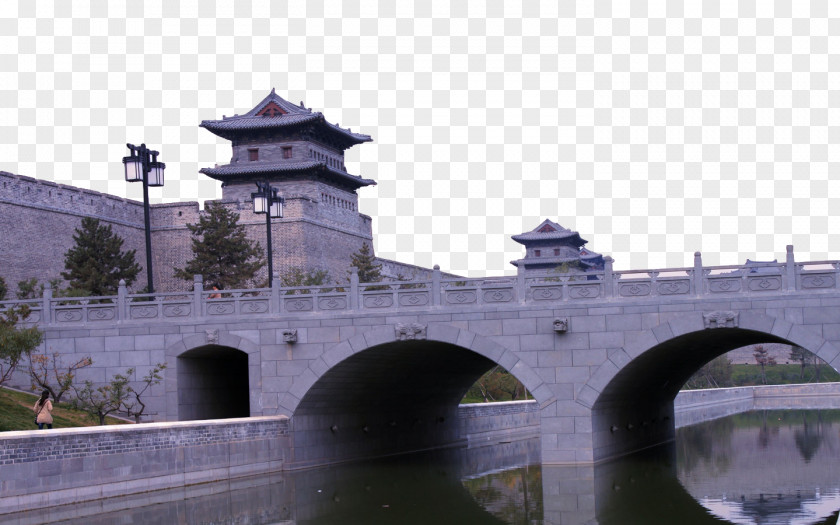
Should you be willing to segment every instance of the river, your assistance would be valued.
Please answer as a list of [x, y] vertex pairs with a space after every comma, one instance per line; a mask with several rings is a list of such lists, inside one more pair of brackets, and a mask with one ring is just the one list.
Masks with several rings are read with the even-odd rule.
[[403, 524], [554, 524], [571, 525], [740, 524], [769, 525], [780, 524], [835, 525], [840, 507], [840, 410], [767, 410], [740, 414], [679, 429], [675, 442], [617, 461], [592, 467], [539, 466], [539, 440], [523, 440], [473, 448], [450, 449], [376, 461], [250, 478], [17, 514], [0, 516], [0, 523], [28, 524], [53, 523], [96, 525], [119, 523], [208, 524]]

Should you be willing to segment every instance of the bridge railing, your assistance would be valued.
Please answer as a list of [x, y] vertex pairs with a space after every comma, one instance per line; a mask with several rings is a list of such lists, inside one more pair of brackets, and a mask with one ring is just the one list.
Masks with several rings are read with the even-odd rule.
[[814, 292], [837, 290], [840, 286], [840, 261], [795, 262], [789, 245], [786, 262], [703, 267], [700, 253], [696, 253], [693, 267], [614, 271], [611, 258], [606, 257], [604, 271], [571, 274], [518, 272], [516, 276], [480, 278], [444, 278], [436, 265], [430, 279], [371, 283], [360, 283], [356, 273], [351, 274], [349, 283], [313, 286], [281, 287], [277, 278], [271, 288], [228, 290], [205, 290], [201, 276], [196, 276], [192, 291], [148, 294], [129, 294], [124, 283], [120, 285], [117, 296], [72, 298], [54, 297], [48, 284], [41, 299], [0, 302], [0, 312], [21, 305], [29, 306], [30, 313], [26, 322], [51, 325], [64, 325], [143, 321], [177, 321], [200, 318], [351, 311], [385, 312], [392, 310], [426, 310], [437, 307], [462, 308], [511, 304], [531, 304], [540, 307], [558, 303], [592, 300], [614, 301], [663, 297], [695, 297], [749, 295], [769, 293]]

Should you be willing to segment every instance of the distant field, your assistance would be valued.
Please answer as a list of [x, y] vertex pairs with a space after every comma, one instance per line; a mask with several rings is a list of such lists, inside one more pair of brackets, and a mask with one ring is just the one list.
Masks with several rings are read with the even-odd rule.
[[[765, 373], [768, 384], [788, 384], [817, 382], [816, 377], [816, 372], [813, 366], [808, 366], [800, 379], [801, 366], [797, 364], [779, 364], [772, 366], [765, 366]], [[732, 364], [733, 371], [732, 376], [733, 386], [741, 386], [762, 385], [760, 366], [756, 365]], [[820, 382], [840, 382], [840, 375], [827, 364], [820, 367]]]
[[[34, 425], [34, 413], [32, 409], [39, 396], [31, 394], [0, 388], [0, 431], [36, 430], [38, 426]], [[62, 403], [52, 411], [54, 421], [53, 428], [96, 426], [98, 422], [93, 420], [85, 413], [72, 409], [66, 403]], [[127, 424], [127, 422], [119, 419], [107, 417], [106, 424]]]

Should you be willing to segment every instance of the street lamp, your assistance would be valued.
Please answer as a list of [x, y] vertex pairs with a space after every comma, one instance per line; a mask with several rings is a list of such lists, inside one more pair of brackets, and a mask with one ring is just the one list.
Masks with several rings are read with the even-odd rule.
[[272, 251], [271, 228], [271, 218], [283, 218], [283, 212], [284, 198], [277, 195], [277, 188], [271, 187], [268, 182], [256, 182], [258, 191], [252, 194], [254, 214], [266, 214], [266, 230], [267, 244], [268, 266], [268, 279], [269, 287], [273, 286], [273, 270]]
[[147, 283], [147, 293], [154, 293], [153, 282], [150, 228], [150, 210], [148, 196], [148, 187], [159, 187], [164, 185], [164, 176], [165, 164], [157, 161], [158, 151], [149, 150], [144, 143], [138, 147], [132, 144], [125, 144], [131, 150], [131, 155], [123, 158], [123, 162], [125, 170], [125, 181], [130, 182], [143, 182], [143, 188], [145, 232]]

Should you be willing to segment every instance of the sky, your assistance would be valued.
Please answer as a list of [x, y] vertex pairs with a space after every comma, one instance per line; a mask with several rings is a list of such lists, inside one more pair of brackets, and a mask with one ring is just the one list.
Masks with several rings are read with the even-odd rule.
[[373, 217], [374, 248], [378, 256], [475, 277], [515, 272], [509, 262], [523, 256], [523, 247], [509, 238], [550, 219], [580, 233], [592, 250], [614, 257], [616, 270], [691, 267], [695, 250], [702, 252], [704, 265], [738, 265], [746, 260], [785, 260], [785, 246], [793, 243], [797, 261], [840, 260], [840, 21], [840, 2], [830, 0], [546, 2], [239, 1], [139, 2], [10, 0], [0, 12], [0, 170], [142, 200], [141, 186], [124, 183], [121, 163], [128, 142], [157, 149], [167, 166], [165, 187], [149, 189], [152, 203], [220, 199], [220, 184], [197, 173], [200, 168], [230, 162], [230, 144], [197, 126], [203, 120], [247, 112], [274, 88], [281, 97], [323, 112], [328, 120], [375, 139], [347, 151], [347, 171], [377, 181], [377, 186], [359, 189], [360, 211]]

